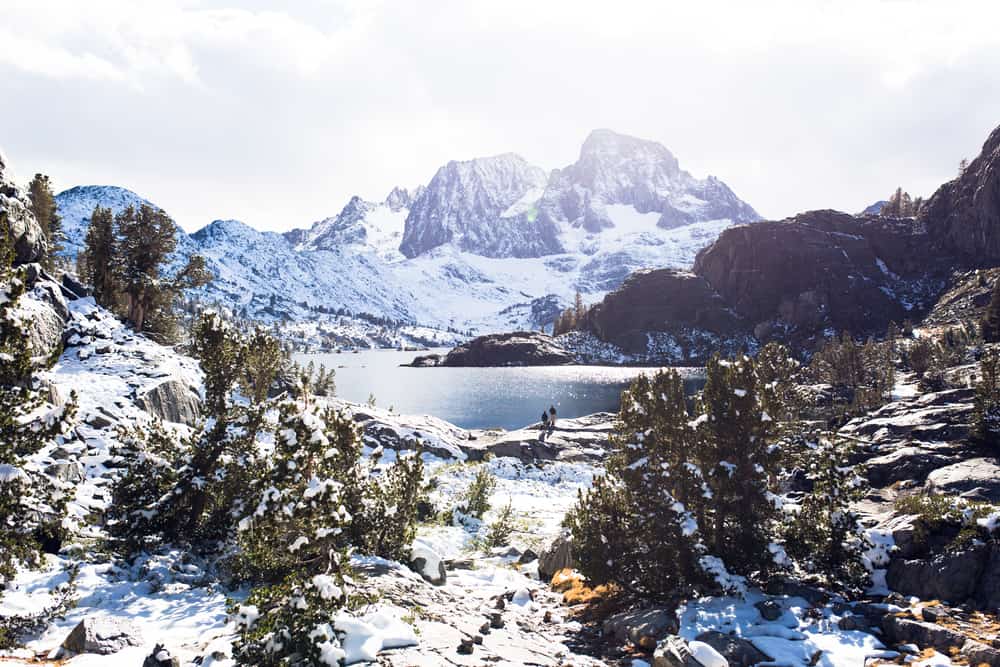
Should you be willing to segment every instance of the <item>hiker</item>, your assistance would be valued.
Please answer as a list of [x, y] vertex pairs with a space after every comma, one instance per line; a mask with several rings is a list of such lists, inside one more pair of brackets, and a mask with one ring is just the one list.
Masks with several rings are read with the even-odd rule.
[[556, 408], [552, 405], [551, 405], [548, 412], [549, 417], [548, 420], [548, 426], [550, 434], [555, 429], [556, 419]]
[[544, 410], [543, 410], [541, 418], [541, 422], [539, 440], [540, 441], [544, 442], [545, 437], [547, 429], [548, 429], [549, 421], [548, 413]]

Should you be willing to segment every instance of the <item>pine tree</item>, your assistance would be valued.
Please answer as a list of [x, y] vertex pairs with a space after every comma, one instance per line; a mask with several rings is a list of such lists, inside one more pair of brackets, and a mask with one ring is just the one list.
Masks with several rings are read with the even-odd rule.
[[240, 664], [269, 665], [306, 664], [334, 664], [343, 654], [330, 621], [347, 600], [347, 555], [352, 548], [392, 559], [406, 559], [415, 532], [416, 510], [422, 486], [422, 464], [418, 451], [401, 459], [380, 477], [373, 474], [378, 458], [363, 460], [357, 428], [350, 418], [305, 397], [283, 400], [274, 432], [276, 445], [263, 473], [250, 484], [249, 500], [239, 514], [239, 552], [234, 570], [238, 577], [261, 584], [252, 591], [247, 604], [233, 609], [241, 634], [234, 647]]
[[170, 254], [175, 250], [177, 229], [173, 221], [161, 210], [143, 204], [137, 212], [131, 205], [115, 218], [119, 259], [118, 280], [123, 296], [123, 310], [126, 321], [137, 331], [151, 331], [169, 335], [173, 322], [174, 301], [182, 290], [204, 285], [211, 278], [206, 269], [204, 259], [199, 256], [192, 256], [185, 267], [174, 277], [163, 276], [162, 270]]
[[566, 524], [572, 533], [580, 570], [594, 583], [612, 582], [643, 597], [667, 598], [693, 591], [707, 580], [699, 561], [705, 550], [699, 536], [699, 515], [704, 515], [704, 505], [709, 492], [695, 459], [694, 433], [686, 407], [682, 380], [673, 369], [650, 376], [640, 375], [622, 396], [622, 406], [606, 474], [595, 479], [591, 489], [580, 494], [576, 507], [567, 515]]
[[981, 334], [984, 341], [988, 343], [1000, 342], [1000, 278], [995, 283], [992, 291], [991, 298], [981, 319]]
[[261, 404], [267, 399], [274, 382], [286, 364], [286, 358], [279, 341], [259, 325], [246, 341], [241, 361], [242, 368], [240, 382], [243, 391], [254, 403]]
[[[19, 299], [25, 292], [25, 270], [13, 268], [14, 242], [4, 213], [0, 212], [0, 583], [10, 580], [18, 563], [34, 563], [39, 545], [36, 538], [39, 533], [60, 533], [61, 490], [50, 486], [43, 480], [34, 480], [23, 468], [24, 460], [67, 431], [74, 418], [76, 402], [74, 394], [64, 406], [48, 407], [43, 398], [33, 387], [34, 372], [30, 344], [22, 324], [22, 313], [18, 312]], [[49, 513], [39, 513], [40, 508], [50, 508]]]
[[48, 176], [37, 172], [29, 185], [28, 191], [31, 209], [37, 222], [41, 225], [47, 242], [47, 251], [43, 262], [48, 269], [55, 266], [56, 256], [63, 248], [62, 242], [64, 238], [61, 222], [61, 218], [58, 214], [58, 209]]
[[115, 268], [118, 256], [113, 214], [110, 209], [97, 206], [92, 213], [85, 241], [85, 246], [78, 258], [81, 279], [91, 285], [96, 303], [113, 311], [117, 309], [117, 298], [119, 290]]
[[[255, 439], [263, 423], [264, 404], [252, 402], [248, 405], [233, 400], [233, 391], [240, 377], [245, 350], [244, 343], [236, 331], [214, 313], [205, 313], [192, 329], [192, 353], [198, 358], [205, 376], [204, 412], [209, 418], [182, 442], [172, 441], [159, 428], [137, 429], [129, 435], [129, 468], [114, 492], [119, 501], [110, 513], [114, 533], [133, 550], [161, 542], [198, 542], [224, 539], [233, 526], [232, 508], [244, 493], [259, 461]], [[132, 488], [145, 482], [151, 489], [148, 496], [136, 495]], [[144, 501], [137, 504], [129, 499], [136, 497]]]
[[699, 423], [701, 459], [707, 463], [705, 472], [712, 495], [712, 519], [705, 528], [711, 551], [717, 555], [725, 555], [725, 563], [738, 574], [749, 575], [766, 569], [771, 564], [768, 531], [777, 514], [767, 484], [778, 472], [778, 454], [769, 441], [772, 419], [763, 409], [753, 360], [745, 355], [727, 362], [715, 355], [706, 366], [707, 377], [701, 400], [701, 410], [705, 418]]
[[850, 461], [855, 448], [849, 440], [828, 434], [807, 441], [807, 459], [804, 463], [814, 489], [800, 501], [798, 511], [787, 521], [784, 530], [784, 547], [788, 556], [804, 571], [825, 576], [828, 584], [850, 588], [860, 589], [868, 584], [868, 574], [863, 561], [863, 552], [869, 545], [862, 531], [858, 516], [851, 506], [864, 496], [864, 481]]
[[799, 419], [799, 415], [802, 408], [802, 402], [796, 390], [796, 382], [801, 371], [801, 364], [791, 356], [790, 350], [779, 343], [771, 342], [759, 351], [754, 359], [755, 371], [758, 377], [761, 404], [765, 413], [778, 424], [785, 424], [790, 426]]
[[959, 177], [963, 176], [967, 170], [969, 165], [969, 161], [965, 158], [960, 160], [958, 168], [958, 173]]
[[974, 401], [973, 427], [973, 436], [975, 440], [992, 448], [1000, 448], [1000, 352], [992, 348], [985, 351], [981, 357], [979, 378], [976, 384], [976, 393]]

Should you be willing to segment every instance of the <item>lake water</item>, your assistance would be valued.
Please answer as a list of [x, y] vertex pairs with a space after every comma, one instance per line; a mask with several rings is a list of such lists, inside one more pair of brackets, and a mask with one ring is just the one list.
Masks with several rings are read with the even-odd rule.
[[[572, 366], [472, 368], [416, 368], [401, 366], [424, 352], [401, 352], [393, 350], [363, 350], [356, 353], [297, 354], [294, 359], [303, 365], [310, 361], [336, 370], [336, 395], [347, 400], [364, 403], [373, 394], [378, 406], [406, 414], [430, 414], [466, 428], [518, 428], [539, 420], [542, 410], [554, 404], [559, 417], [575, 417], [602, 411], [617, 411], [621, 392], [637, 374], [657, 369], [630, 367]], [[703, 382], [695, 369], [681, 369], [689, 392], [694, 390]], [[448, 350], [432, 350], [443, 354]]]

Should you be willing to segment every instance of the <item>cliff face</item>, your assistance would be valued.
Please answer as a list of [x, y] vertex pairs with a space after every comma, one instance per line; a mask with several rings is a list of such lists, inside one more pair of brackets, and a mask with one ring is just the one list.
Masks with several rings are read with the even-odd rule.
[[830, 332], [849, 331], [861, 336], [883, 331], [889, 322], [916, 318], [932, 305], [948, 264], [928, 255], [928, 237], [914, 221], [857, 217], [833, 211], [813, 211], [781, 222], [769, 222], [727, 229], [716, 242], [697, 257], [693, 271], [706, 280], [737, 313], [752, 322], [756, 336], [761, 339], [784, 338], [796, 343]]
[[941, 186], [930, 199], [921, 212], [920, 219], [943, 250], [959, 255], [967, 262], [980, 266], [988, 266], [1000, 262], [1000, 126], [990, 134], [979, 156], [974, 159], [959, 177]]
[[820, 339], [846, 330], [857, 336], [880, 335], [892, 321], [920, 320], [953, 283], [954, 270], [1000, 265], [1000, 128], [996, 129], [962, 176], [941, 186], [916, 218], [890, 218], [864, 214], [856, 216], [829, 210], [810, 211], [788, 219], [730, 227], [696, 257], [691, 274], [651, 272], [634, 274], [618, 291], [609, 294], [593, 313], [586, 327], [607, 341], [618, 343], [641, 332], [672, 331], [685, 327], [704, 329], [727, 338], [749, 329], [758, 343], [779, 339], [801, 350], [812, 350]]

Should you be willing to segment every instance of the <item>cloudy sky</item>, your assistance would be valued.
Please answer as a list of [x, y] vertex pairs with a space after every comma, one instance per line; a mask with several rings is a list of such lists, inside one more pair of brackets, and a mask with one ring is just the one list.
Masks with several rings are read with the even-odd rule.
[[336, 213], [352, 194], [381, 199], [394, 185], [424, 184], [445, 161], [514, 151], [546, 169], [570, 164], [589, 131], [600, 126], [662, 142], [695, 176], [718, 175], [765, 217], [783, 217], [812, 207], [857, 210], [900, 186], [923, 195], [954, 175], [960, 158], [974, 156], [1000, 117], [1000, 3], [993, 1], [790, 0], [786, 2], [519, 0], [297, 0], [293, 3], [244, 0], [145, 2], [138, 0], [0, 0], [0, 143], [22, 181], [36, 171], [50, 173], [59, 189], [79, 184], [121, 184], [161, 205], [190, 231], [218, 218], [237, 218], [261, 229], [289, 229]]

